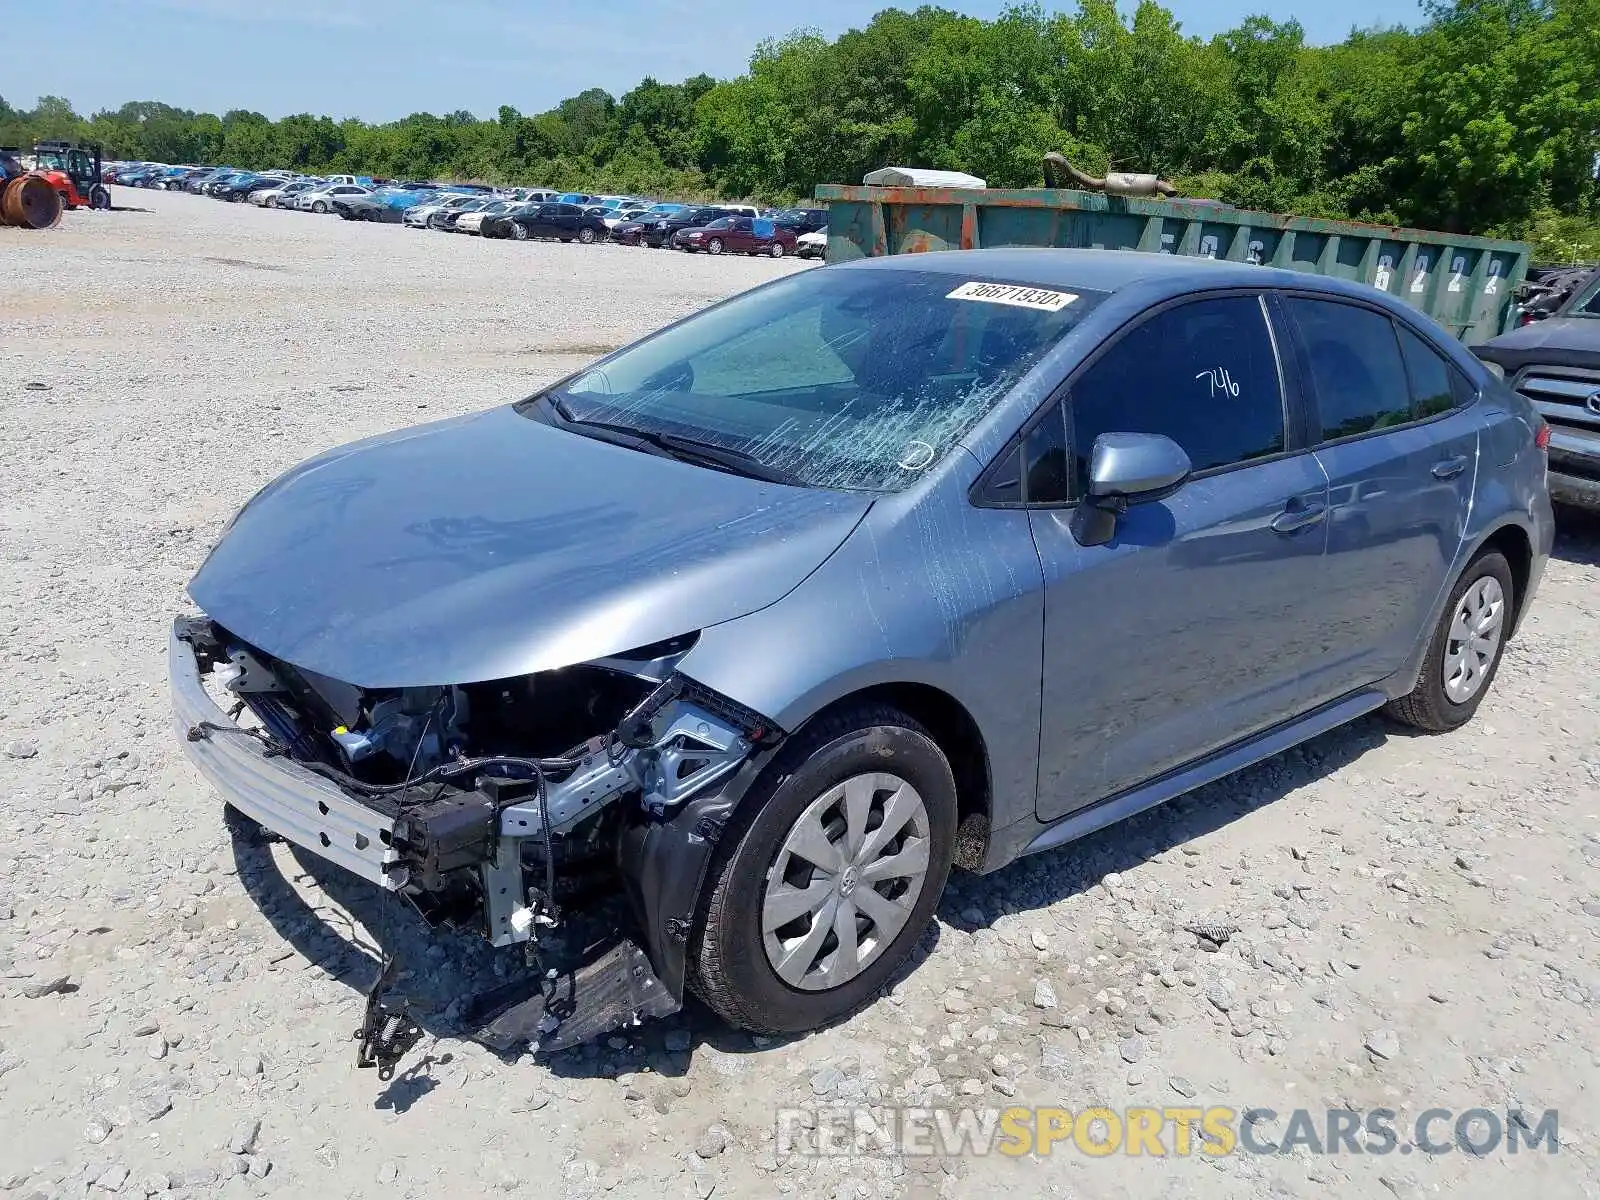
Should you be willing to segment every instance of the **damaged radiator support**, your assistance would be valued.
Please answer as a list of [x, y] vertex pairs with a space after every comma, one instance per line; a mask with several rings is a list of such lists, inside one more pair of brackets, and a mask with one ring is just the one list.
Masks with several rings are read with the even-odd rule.
[[658, 816], [728, 776], [746, 760], [760, 731], [741, 730], [691, 700], [679, 698], [664, 703], [651, 726], [662, 731], [641, 748], [595, 745], [564, 780], [547, 785], [542, 807], [537, 797], [509, 804], [499, 812], [498, 836], [492, 858], [482, 866], [487, 936], [496, 947], [521, 943], [532, 937], [535, 913], [522, 882], [522, 843], [562, 834], [623, 795], [637, 790], [645, 810]]
[[[457, 792], [405, 810], [400, 830], [411, 851], [412, 880], [425, 891], [438, 888], [445, 874], [475, 867], [482, 885], [484, 932], [495, 947], [533, 942], [537, 976], [512, 983], [471, 1000], [463, 1016], [473, 1038], [502, 1053], [523, 1042], [540, 1051], [560, 1050], [638, 1021], [669, 1015], [681, 1006], [682, 973], [676, 954], [660, 978], [647, 947], [658, 946], [660, 935], [648, 929], [640, 940], [619, 929], [573, 953], [552, 953], [538, 941], [540, 926], [553, 923], [533, 900], [525, 876], [524, 846], [560, 837], [626, 794], [636, 793], [640, 801], [628, 823], [644, 822], [662, 829], [682, 824], [682, 834], [695, 848], [696, 880], [709, 852], [700, 805], [725, 803], [711, 789], [747, 763], [756, 747], [776, 740], [769, 724], [717, 714], [674, 688], [647, 723], [620, 735], [647, 744], [626, 746], [594, 739], [566, 778], [545, 785], [541, 803], [538, 781], [484, 778], [473, 792]], [[362, 1031], [369, 1040], [395, 1012], [382, 1001], [387, 978], [379, 978]], [[653, 879], [624, 880], [630, 893], [660, 885]]]

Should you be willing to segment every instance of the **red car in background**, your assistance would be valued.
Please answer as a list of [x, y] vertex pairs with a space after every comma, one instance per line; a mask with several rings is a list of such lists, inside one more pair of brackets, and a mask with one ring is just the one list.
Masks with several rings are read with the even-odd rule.
[[795, 234], [769, 219], [744, 216], [731, 216], [720, 218], [700, 227], [682, 229], [674, 235], [672, 245], [676, 248], [693, 252], [702, 250], [709, 254], [739, 253], [780, 258], [796, 249], [797, 239]]

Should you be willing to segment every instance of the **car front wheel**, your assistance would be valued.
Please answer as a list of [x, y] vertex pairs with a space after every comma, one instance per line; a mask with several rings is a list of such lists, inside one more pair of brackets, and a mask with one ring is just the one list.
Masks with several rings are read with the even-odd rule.
[[527, 227], [519, 223], [514, 223], [511, 227], [512, 237], [516, 240], [527, 240], [529, 237], [529, 232]]
[[1508, 563], [1500, 553], [1491, 551], [1475, 558], [1457, 582], [1435, 630], [1416, 685], [1410, 693], [1391, 702], [1384, 711], [1399, 722], [1431, 733], [1455, 729], [1471, 718], [1487, 693], [1499, 666], [1514, 614], [1514, 583]]
[[787, 1033], [813, 1029], [851, 1013], [870, 1001], [904, 962], [931, 920], [950, 870], [957, 813], [956, 790], [949, 762], [927, 731], [908, 715], [883, 705], [867, 705], [822, 718], [798, 733], [760, 777], [724, 832], [708, 878], [706, 906], [690, 947], [690, 982], [697, 994], [730, 1025], [758, 1032]]
[[312, 203], [311, 209], [314, 213], [325, 214], [328, 210], [326, 203], [319, 200]]

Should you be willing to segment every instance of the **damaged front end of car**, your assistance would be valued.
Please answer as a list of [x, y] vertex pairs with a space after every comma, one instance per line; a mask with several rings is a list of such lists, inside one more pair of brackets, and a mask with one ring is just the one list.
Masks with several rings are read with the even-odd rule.
[[[682, 1006], [686, 944], [700, 884], [740, 782], [784, 736], [772, 722], [675, 671], [696, 636], [675, 638], [621, 654], [509, 679], [425, 687], [365, 688], [331, 679], [274, 658], [204, 616], [177, 619], [169, 643], [175, 722], [188, 754], [232, 806], [267, 830], [404, 898], [432, 925], [477, 931], [496, 947], [523, 946], [531, 980], [470, 1001], [466, 1015], [475, 1037], [496, 1049], [557, 1050], [640, 1020], [670, 1014]], [[383, 1001], [393, 964], [386, 960], [361, 1033], [365, 1058], [393, 1070], [396, 1016]]]

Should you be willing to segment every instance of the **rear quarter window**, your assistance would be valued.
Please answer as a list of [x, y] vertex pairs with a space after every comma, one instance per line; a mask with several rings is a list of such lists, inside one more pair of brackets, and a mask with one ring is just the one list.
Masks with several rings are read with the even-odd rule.
[[1404, 361], [1410, 384], [1413, 414], [1419, 420], [1447, 412], [1460, 405], [1459, 390], [1459, 372], [1421, 338], [1403, 325], [1397, 325]]

